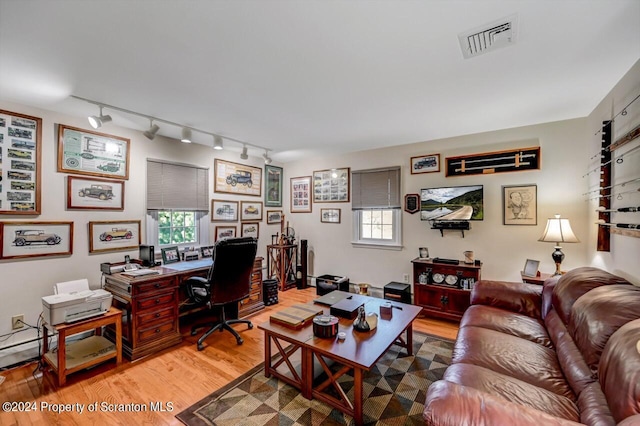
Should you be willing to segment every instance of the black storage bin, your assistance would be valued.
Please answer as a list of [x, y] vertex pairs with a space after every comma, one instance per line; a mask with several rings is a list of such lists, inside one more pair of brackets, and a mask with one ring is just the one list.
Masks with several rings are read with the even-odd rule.
[[384, 299], [391, 300], [395, 300], [404, 303], [411, 304], [411, 288], [409, 284], [405, 283], [391, 282], [384, 286]]
[[263, 301], [266, 306], [274, 305], [278, 303], [278, 281], [275, 279], [267, 279], [263, 281]]
[[316, 278], [316, 289], [317, 295], [321, 296], [335, 290], [349, 292], [349, 287], [350, 283], [348, 278], [346, 277], [330, 275], [323, 275]]

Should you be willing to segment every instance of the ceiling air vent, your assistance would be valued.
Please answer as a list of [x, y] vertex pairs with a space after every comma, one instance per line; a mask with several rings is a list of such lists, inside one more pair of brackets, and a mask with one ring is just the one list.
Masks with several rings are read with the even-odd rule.
[[508, 17], [482, 26], [458, 35], [459, 40], [463, 55], [465, 59], [471, 58], [494, 50], [514, 44], [516, 40], [516, 32], [517, 16], [513, 15]]

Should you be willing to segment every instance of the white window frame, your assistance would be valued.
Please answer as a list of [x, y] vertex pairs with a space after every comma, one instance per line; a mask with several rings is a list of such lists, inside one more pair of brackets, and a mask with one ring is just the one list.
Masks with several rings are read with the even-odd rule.
[[[148, 245], [154, 245], [156, 253], [160, 253], [162, 247], [177, 246], [181, 248], [189, 246], [206, 246], [210, 245], [209, 230], [209, 214], [205, 212], [195, 211], [196, 217], [197, 234], [198, 236], [197, 242], [193, 243], [176, 244], [160, 245], [158, 237], [159, 232], [158, 219], [158, 210], [148, 210], [146, 217], [146, 240]], [[175, 211], [185, 211], [187, 210], [173, 209]]]
[[392, 227], [393, 238], [389, 240], [383, 239], [363, 238], [361, 234], [362, 222], [362, 213], [364, 210], [353, 210], [352, 213], [353, 217], [352, 238], [352, 243], [353, 247], [371, 248], [393, 250], [402, 250], [402, 210], [395, 208], [391, 209], [387, 208], [377, 208], [373, 209], [364, 209], [367, 210], [391, 210], [393, 215], [393, 229]]

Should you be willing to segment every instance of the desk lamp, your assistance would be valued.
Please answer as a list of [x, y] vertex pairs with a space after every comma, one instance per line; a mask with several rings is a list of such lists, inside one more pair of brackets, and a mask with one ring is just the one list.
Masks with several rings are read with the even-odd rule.
[[560, 265], [565, 256], [561, 250], [560, 243], [574, 243], [579, 241], [572, 230], [568, 219], [561, 219], [559, 214], [556, 214], [554, 218], [549, 218], [544, 232], [538, 241], [545, 242], [554, 242], [556, 245], [552, 257], [556, 265], [556, 270], [553, 276], [562, 275]]

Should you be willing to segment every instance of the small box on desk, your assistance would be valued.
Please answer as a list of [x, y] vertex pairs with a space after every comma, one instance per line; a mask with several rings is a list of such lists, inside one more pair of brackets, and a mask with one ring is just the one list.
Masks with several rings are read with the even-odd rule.
[[270, 317], [270, 322], [281, 325], [285, 327], [297, 330], [302, 328], [311, 322], [312, 318], [323, 313], [323, 309], [315, 305], [307, 304], [297, 304], [273, 313]]
[[411, 287], [408, 283], [391, 282], [384, 286], [384, 299], [391, 300], [395, 300], [404, 303], [411, 304]]
[[364, 305], [364, 301], [356, 296], [344, 299], [336, 303], [330, 307], [330, 314], [338, 317], [350, 319], [354, 319], [358, 314], [358, 308]]

